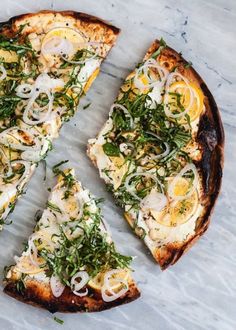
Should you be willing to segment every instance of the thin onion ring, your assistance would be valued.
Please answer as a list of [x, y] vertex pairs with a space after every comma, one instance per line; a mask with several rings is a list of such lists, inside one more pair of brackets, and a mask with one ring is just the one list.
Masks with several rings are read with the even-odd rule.
[[118, 108], [122, 110], [125, 114], [126, 115], [128, 116], [130, 120], [130, 123], [131, 129], [134, 125], [134, 121], [131, 114], [129, 112], [126, 107], [118, 103], [114, 103], [111, 107], [110, 109], [110, 113], [109, 115], [111, 116], [115, 108]]
[[[85, 295], [89, 292], [86, 290], [86, 294], [83, 292], [84, 293], [77, 292], [80, 291], [88, 282], [90, 277], [86, 271], [79, 271], [72, 277], [70, 283], [71, 283], [71, 287], [73, 291], [73, 293], [79, 296], [83, 296]], [[79, 283], [75, 280], [79, 277], [82, 280]]]
[[[187, 164], [178, 174], [172, 181], [169, 185], [168, 188], [168, 194], [173, 200], [180, 201], [186, 199], [191, 196], [194, 190], [196, 189], [199, 178], [197, 169], [195, 165], [193, 164]], [[188, 171], [192, 171], [194, 175], [194, 179], [193, 182], [192, 187], [189, 192], [185, 195], [176, 196], [174, 193], [174, 188], [177, 181], [180, 178]]]
[[[158, 63], [155, 59], [148, 59], [143, 65], [136, 69], [136, 71], [134, 79], [134, 83], [137, 88], [141, 90], [154, 87], [154, 86], [158, 86], [163, 87], [167, 78], [168, 72], [166, 69], [159, 64]], [[148, 71], [147, 73], [148, 68], [156, 68], [158, 72], [160, 78], [159, 82], [158, 80], [151, 79], [148, 75]], [[143, 84], [138, 77], [141, 71], [143, 71], [146, 79], [148, 80], [148, 84]]]
[[7, 72], [3, 65], [0, 65], [0, 70], [2, 73], [0, 77], [0, 81], [4, 80], [7, 76]]
[[[178, 72], [174, 72], [170, 73], [167, 79], [166, 84], [164, 98], [164, 110], [167, 117], [176, 118], [180, 118], [186, 114], [188, 113], [192, 106], [194, 99], [193, 91], [190, 85], [188, 80], [182, 75]], [[180, 78], [185, 82], [186, 86], [190, 93], [190, 101], [188, 106], [184, 111], [180, 113], [174, 114], [169, 110], [168, 105], [169, 92], [170, 86], [175, 76]]]
[[161, 188], [161, 192], [163, 193], [163, 189], [161, 184], [157, 178], [155, 177], [153, 173], [143, 172], [138, 172], [131, 174], [126, 177], [125, 183], [125, 187], [128, 192], [134, 197], [138, 200], [141, 201], [143, 200], [135, 194], [131, 188], [129, 184], [129, 182], [133, 177], [138, 176], [144, 176], [152, 178], [160, 187]]
[[[104, 283], [101, 289], [102, 297], [102, 299], [106, 302], [110, 302], [115, 300], [119, 298], [127, 292], [129, 288], [128, 283], [128, 282], [123, 279], [119, 279], [119, 278], [113, 280], [125, 286], [117, 293], [111, 288], [109, 281], [110, 277], [115, 274], [120, 272], [122, 270], [118, 269], [107, 271], [104, 278]], [[109, 295], [105, 292], [107, 291], [112, 295]]]
[[50, 279], [50, 285], [53, 295], [53, 296], [57, 298], [61, 296], [65, 288], [65, 285], [61, 283], [60, 279], [56, 275], [52, 275]]

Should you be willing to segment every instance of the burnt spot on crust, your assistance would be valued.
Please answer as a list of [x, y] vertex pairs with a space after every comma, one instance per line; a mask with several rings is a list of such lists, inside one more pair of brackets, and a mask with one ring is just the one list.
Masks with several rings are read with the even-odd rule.
[[67, 287], [59, 298], [54, 297], [51, 292], [50, 288], [46, 285], [35, 280], [27, 281], [26, 289], [21, 292], [18, 292], [16, 282], [9, 282], [4, 289], [4, 292], [10, 296], [18, 300], [31, 305], [43, 308], [47, 310], [52, 313], [59, 312], [68, 312], [72, 313], [79, 312], [96, 312], [112, 308], [113, 307], [128, 303], [140, 297], [140, 292], [133, 281], [129, 285], [129, 290], [121, 297], [113, 301], [109, 302], [104, 302], [101, 297], [101, 294], [90, 288], [88, 296], [80, 297], [76, 295]]

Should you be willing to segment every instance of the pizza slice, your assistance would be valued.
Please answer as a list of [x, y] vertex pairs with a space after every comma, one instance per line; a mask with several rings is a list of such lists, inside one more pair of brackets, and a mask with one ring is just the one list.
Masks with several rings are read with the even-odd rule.
[[70, 11], [58, 12], [45, 11], [33, 14], [26, 14], [13, 18], [8, 22], [0, 24], [0, 228], [7, 216], [13, 209], [18, 197], [22, 194], [23, 188], [30, 178], [38, 161], [45, 157], [52, 144], [52, 140], [57, 137], [62, 123], [74, 115], [80, 99], [88, 90], [98, 73], [101, 63], [115, 42], [120, 30], [95, 17]]
[[204, 82], [192, 67], [177, 52], [170, 48], [161, 40], [153, 43], [145, 55], [144, 59], [126, 79], [119, 92], [117, 99], [111, 108], [107, 122], [96, 138], [89, 141], [88, 154], [91, 159], [98, 168], [100, 175], [114, 195], [116, 200], [125, 210], [125, 218], [138, 236], [142, 238], [156, 260], [163, 269], [176, 262], [187, 249], [205, 232], [209, 224], [211, 213], [220, 189], [222, 174], [224, 133], [218, 109], [212, 96]]
[[41, 307], [53, 312], [90, 312], [103, 310], [135, 300], [141, 295], [131, 276], [130, 264], [133, 258], [119, 254], [115, 247], [102, 216], [98, 200], [93, 197], [88, 190], [83, 188], [75, 178], [73, 170], [58, 171], [58, 182], [52, 191], [42, 216], [37, 222], [34, 232], [30, 237], [24, 251], [20, 257], [15, 257], [16, 264], [6, 268], [6, 284], [4, 292], [13, 297], [26, 303]]

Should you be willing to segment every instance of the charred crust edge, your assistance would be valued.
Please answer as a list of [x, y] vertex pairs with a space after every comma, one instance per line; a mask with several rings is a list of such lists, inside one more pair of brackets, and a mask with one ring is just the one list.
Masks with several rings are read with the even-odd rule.
[[80, 12], [70, 11], [57, 11], [44, 10], [34, 13], [28, 13], [15, 16], [9, 19], [8, 21], [4, 22], [0, 22], [0, 29], [3, 28], [10, 28], [15, 22], [41, 14], [60, 14], [63, 16], [69, 16], [82, 21], [85, 22], [92, 24], [98, 24], [109, 29], [113, 31], [114, 35], [118, 35], [120, 33], [120, 29], [112, 25], [106, 21], [95, 16]]
[[94, 297], [79, 297], [75, 295], [71, 292], [69, 288], [65, 290], [60, 298], [56, 298], [49, 294], [48, 296], [48, 292], [36, 282], [26, 287], [23, 292], [18, 292], [16, 282], [8, 282], [4, 289], [4, 293], [20, 301], [33, 306], [42, 308], [47, 310], [52, 313], [59, 312], [67, 313], [86, 312], [97, 312], [105, 310], [121, 305], [128, 303], [135, 300], [140, 297], [140, 292], [133, 281], [131, 284], [129, 289], [124, 296], [114, 301], [110, 302], [105, 302], [101, 299], [101, 295], [94, 293]]
[[[193, 67], [187, 69], [198, 82], [203, 92], [206, 99], [205, 105], [206, 111], [200, 118], [197, 140], [201, 147], [203, 156], [200, 162], [196, 163], [197, 168], [198, 167], [203, 178], [204, 189], [206, 200], [204, 207], [206, 212], [198, 219], [195, 234], [192, 236], [180, 246], [177, 246], [170, 244], [164, 247], [163, 258], [159, 258], [155, 253], [154, 257], [159, 263], [162, 270], [173, 264], [202, 236], [209, 226], [210, 218], [220, 191], [222, 181], [224, 158], [224, 141], [225, 141], [223, 125], [221, 119], [219, 111], [213, 96], [203, 80]], [[182, 55], [167, 45], [160, 53], [174, 56], [179, 66], [184, 67], [189, 63], [182, 57]], [[148, 54], [152, 53], [158, 49], [160, 45], [160, 41], [156, 39], [149, 49], [147, 53]]]

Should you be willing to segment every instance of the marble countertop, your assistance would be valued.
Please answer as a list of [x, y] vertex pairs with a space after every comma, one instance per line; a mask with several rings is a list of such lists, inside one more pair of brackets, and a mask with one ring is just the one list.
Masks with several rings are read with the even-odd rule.
[[[232, 0], [195, 0], [189, 1], [177, 0], [53, 0], [31, 1], [27, 0], [1, 1], [0, 21], [5, 21], [10, 17], [22, 13], [48, 9], [62, 10], [67, 9], [89, 13], [105, 19], [122, 29], [118, 42], [103, 65], [100, 75], [81, 104], [92, 103], [88, 110], [79, 112], [70, 123], [65, 124], [60, 137], [55, 143], [54, 151], [48, 157], [49, 167], [63, 159], [70, 159], [70, 164], [76, 168], [76, 173], [83, 183], [95, 194], [106, 199], [103, 211], [113, 233], [113, 238], [121, 252], [137, 256], [133, 265], [136, 270], [134, 275], [142, 292], [142, 298], [132, 303], [109, 311], [87, 315], [69, 315], [57, 314], [56, 316], [65, 321], [63, 326], [57, 324], [49, 313], [23, 304], [12, 299], [0, 292], [0, 328], [6, 330], [76, 329], [119, 330], [123, 329], [136, 330], [168, 330], [177, 329], [236, 330], [236, 324], [236, 221], [236, 173], [236, 116], [233, 103], [236, 98], [236, 2]], [[210, 88], [220, 109], [226, 136], [224, 177], [222, 191], [213, 214], [210, 228], [204, 237], [174, 266], [162, 273], [147, 252], [141, 241], [134, 237], [123, 219], [121, 210], [114, 205], [112, 197], [107, 193], [104, 185], [99, 179], [96, 171], [85, 154], [87, 140], [98, 132], [105, 120], [109, 107], [113, 102], [122, 81], [132, 68], [138, 63], [153, 40], [160, 37], [164, 38], [171, 47], [182, 52], [184, 57], [191, 62]], [[21, 250], [21, 244], [31, 232], [34, 225], [32, 221], [35, 211], [45, 205], [47, 194], [46, 185], [42, 183], [43, 170], [39, 167], [30, 184], [27, 192], [18, 204], [11, 218], [14, 223], [6, 228], [0, 236], [0, 267], [11, 264], [14, 255]]]

